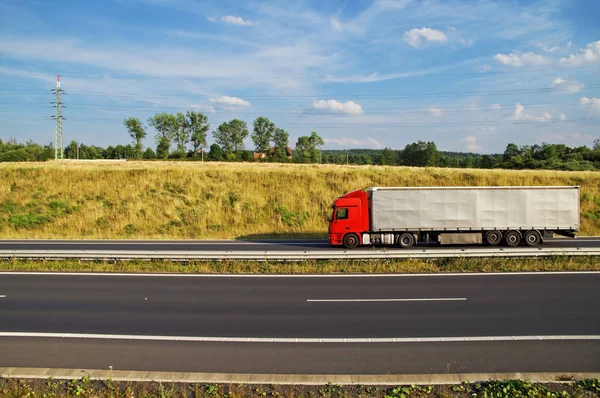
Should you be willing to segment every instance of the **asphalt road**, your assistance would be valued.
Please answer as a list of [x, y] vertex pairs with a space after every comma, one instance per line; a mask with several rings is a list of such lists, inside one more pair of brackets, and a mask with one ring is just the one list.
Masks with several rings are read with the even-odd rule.
[[[191, 241], [187, 240], [175, 241], [155, 240], [151, 241], [137, 240], [28, 240], [0, 240], [0, 250], [83, 250], [106, 251], [151, 251], [155, 250], [170, 251], [213, 251], [217, 252], [232, 251], [252, 251], [261, 252], [268, 251], [272, 252], [295, 251], [301, 250], [338, 252], [343, 249], [329, 247], [327, 241], [321, 240], [205, 240]], [[600, 237], [582, 237], [577, 239], [566, 238], [559, 238], [548, 240], [540, 247], [555, 248], [600, 248]], [[431, 250], [452, 248], [457, 246], [433, 246], [426, 246]], [[487, 246], [478, 245], [469, 247], [470, 250], [485, 249]]]
[[109, 369], [110, 365], [115, 370], [219, 373], [288, 374], [432, 374], [465, 373], [554, 372], [598, 372], [600, 368], [600, 342], [570, 341], [447, 343], [334, 344], [326, 343], [289, 344], [249, 343], [201, 343], [150, 341], [43, 339], [21, 338], [0, 338], [0, 367], [95, 369]]
[[549, 371], [600, 371], [600, 340], [579, 340], [576, 335], [600, 335], [600, 273], [426, 276], [297, 277], [61, 275], [20, 274], [0, 273], [0, 332], [84, 333], [126, 335], [237, 337], [248, 338], [397, 338], [565, 335], [574, 340], [537, 341], [380, 343], [257, 343], [105, 340], [38, 337], [0, 337], [0, 366], [106, 368], [111, 365], [130, 370], [167, 370], [212, 372], [285, 373], [411, 373]]

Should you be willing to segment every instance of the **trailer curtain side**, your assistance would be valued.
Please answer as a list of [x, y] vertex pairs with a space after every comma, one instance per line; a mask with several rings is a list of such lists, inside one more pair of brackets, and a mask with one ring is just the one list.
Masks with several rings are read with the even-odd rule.
[[488, 230], [493, 229], [504, 230], [513, 229], [562, 230], [577, 231], [579, 227], [579, 187], [462, 187], [460, 188], [371, 188], [367, 190], [371, 223], [371, 231], [428, 231], [449, 231]]

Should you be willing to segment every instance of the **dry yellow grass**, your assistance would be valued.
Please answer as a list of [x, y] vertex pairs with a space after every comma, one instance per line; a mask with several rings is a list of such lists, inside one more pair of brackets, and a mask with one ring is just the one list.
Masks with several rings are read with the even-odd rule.
[[263, 236], [280, 237], [326, 237], [329, 207], [335, 198], [351, 190], [373, 186], [434, 186], [581, 185], [581, 235], [600, 235], [600, 172], [521, 171], [361, 166], [171, 162], [135, 162], [105, 163], [49, 162], [45, 163], [0, 164], [0, 238], [148, 238], [177, 239], [236, 238]]

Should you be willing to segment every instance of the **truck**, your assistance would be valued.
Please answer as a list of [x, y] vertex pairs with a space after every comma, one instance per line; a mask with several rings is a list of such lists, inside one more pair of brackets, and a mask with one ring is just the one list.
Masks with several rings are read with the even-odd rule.
[[491, 187], [372, 187], [365, 190], [355, 190], [336, 199], [332, 205], [329, 223], [329, 245], [351, 249], [361, 246], [395, 246], [408, 249], [418, 243], [431, 244], [485, 244], [491, 246], [503, 245], [514, 247], [520, 245], [535, 246], [556, 235], [574, 237], [580, 226], [579, 197], [579, 186], [495, 186]]

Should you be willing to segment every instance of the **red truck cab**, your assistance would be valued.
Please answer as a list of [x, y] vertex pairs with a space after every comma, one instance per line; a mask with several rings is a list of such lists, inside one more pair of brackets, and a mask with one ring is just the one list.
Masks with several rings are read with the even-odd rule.
[[362, 241], [362, 234], [369, 231], [369, 217], [368, 200], [366, 192], [359, 190], [354, 190], [335, 200], [330, 218], [329, 229], [329, 244], [333, 246], [343, 245], [350, 248], [356, 247], [360, 245]]

